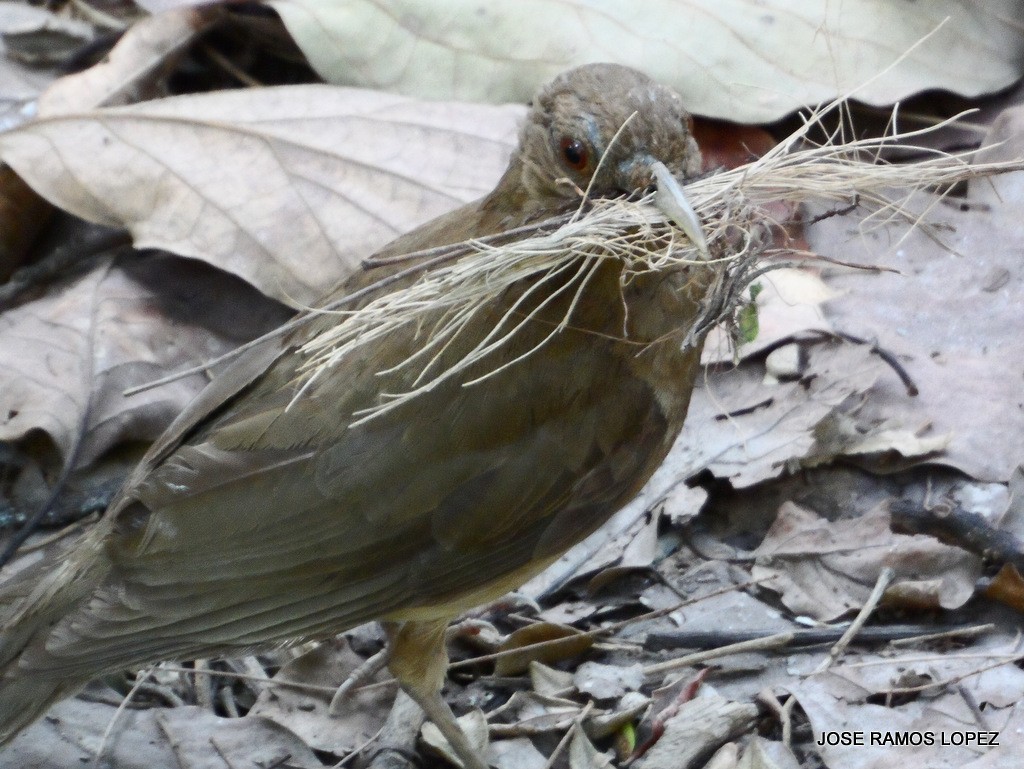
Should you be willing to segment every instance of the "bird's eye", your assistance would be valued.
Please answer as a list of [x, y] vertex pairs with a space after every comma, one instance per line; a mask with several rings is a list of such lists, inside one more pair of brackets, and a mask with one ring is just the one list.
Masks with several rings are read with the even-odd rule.
[[569, 137], [563, 137], [560, 141], [560, 148], [563, 160], [568, 167], [578, 172], [584, 171], [588, 166], [590, 162], [590, 154], [587, 146], [580, 140]]

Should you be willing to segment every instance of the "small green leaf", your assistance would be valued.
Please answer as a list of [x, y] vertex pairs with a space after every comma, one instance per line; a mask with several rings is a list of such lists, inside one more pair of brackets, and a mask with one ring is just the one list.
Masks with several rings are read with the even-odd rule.
[[737, 337], [738, 345], [748, 344], [756, 339], [759, 331], [758, 309], [756, 299], [764, 288], [759, 282], [749, 286], [750, 300], [739, 311], [737, 318]]
[[635, 726], [631, 723], [627, 723], [616, 733], [615, 742], [616, 753], [621, 757], [626, 757], [631, 756], [636, 749], [637, 743]]

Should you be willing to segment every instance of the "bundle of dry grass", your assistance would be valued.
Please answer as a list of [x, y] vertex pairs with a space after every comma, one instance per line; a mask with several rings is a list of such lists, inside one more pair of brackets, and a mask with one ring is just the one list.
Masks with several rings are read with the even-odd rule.
[[[1023, 169], [1024, 162], [970, 164], [968, 154], [953, 155], [921, 147], [914, 148], [929, 158], [908, 165], [883, 162], [881, 152], [897, 144], [905, 149], [921, 134], [939, 129], [957, 118], [926, 130], [852, 141], [836, 136], [818, 146], [807, 146], [811, 131], [820, 127], [824, 111], [806, 121], [804, 127], [761, 158], [749, 164], [690, 182], [683, 190], [702, 226], [707, 245], [694, 243], [673, 220], [675, 212], [660, 209], [657, 193], [638, 200], [585, 200], [575, 212], [484, 240], [467, 242], [406, 257], [421, 276], [409, 286], [382, 295], [355, 310], [335, 309], [341, 319], [303, 346], [305, 388], [323, 376], [353, 351], [402, 327], [417, 327], [423, 344], [401, 366], [418, 366], [414, 389], [389, 395], [379, 406], [359, 414], [360, 422], [385, 412], [480, 361], [509, 341], [531, 317], [513, 308], [489, 334], [453, 366], [439, 367], [437, 361], [442, 351], [479, 310], [513, 286], [531, 278], [535, 283], [527, 295], [553, 280], [577, 299], [595, 265], [604, 259], [621, 260], [623, 281], [640, 272], [701, 268], [715, 271], [701, 314], [687, 335], [685, 344], [697, 344], [712, 325], [732, 320], [750, 282], [772, 266], [771, 257], [792, 253], [774, 244], [772, 234], [783, 224], [770, 218], [768, 204], [798, 204], [812, 200], [869, 208], [868, 222], [904, 218], [909, 228], [921, 223], [902, 205], [907, 197], [922, 190], [934, 190], [936, 203], [958, 182]], [[564, 328], [568, 315], [562, 325], [552, 329], [548, 339]]]
[[[527, 236], [511, 240], [505, 235], [500, 243], [471, 241], [446, 250], [443, 264], [424, 270], [422, 277], [410, 286], [380, 296], [359, 309], [338, 311], [342, 319], [304, 345], [306, 386], [310, 385], [358, 348], [408, 325], [419, 326], [421, 345], [401, 366], [417, 366], [416, 389], [390, 395], [378, 407], [360, 414], [361, 421], [387, 411], [481, 361], [504, 345], [548, 303], [570, 291], [573, 295], [561, 324], [552, 328], [545, 341], [564, 329], [597, 264], [608, 259], [621, 261], [623, 282], [642, 272], [685, 269], [697, 266], [715, 271], [715, 282], [698, 322], [688, 334], [686, 344], [694, 345], [706, 330], [732, 311], [746, 283], [746, 275], [768, 241], [762, 224], [751, 217], [743, 221], [742, 242], [735, 242], [736, 222], [722, 228], [708, 246], [715, 257], [704, 256], [654, 203], [653, 193], [638, 201], [598, 200], [571, 215], [538, 223]], [[462, 328], [497, 297], [523, 281], [533, 281], [494, 328], [453, 366], [441, 369], [435, 363]], [[536, 296], [547, 297], [529, 311], [520, 311]], [[463, 383], [471, 387], [479, 378]], [[516, 364], [524, 355], [502, 367]]]

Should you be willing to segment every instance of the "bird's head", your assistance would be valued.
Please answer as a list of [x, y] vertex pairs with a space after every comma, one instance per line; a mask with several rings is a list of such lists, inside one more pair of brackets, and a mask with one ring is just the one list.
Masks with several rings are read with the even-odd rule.
[[684, 178], [696, 175], [701, 167], [700, 153], [690, 131], [690, 118], [677, 93], [631, 68], [607, 63], [585, 65], [566, 71], [538, 92], [521, 134], [519, 156], [522, 163], [521, 180], [533, 200], [578, 198], [577, 189], [590, 189], [592, 196], [609, 197], [640, 192], [653, 184], [652, 162], [661, 161], [674, 176]]

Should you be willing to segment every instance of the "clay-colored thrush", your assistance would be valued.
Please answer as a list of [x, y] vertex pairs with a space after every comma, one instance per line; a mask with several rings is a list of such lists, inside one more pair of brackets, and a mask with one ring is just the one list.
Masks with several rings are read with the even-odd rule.
[[[416, 372], [400, 365], [420, 343], [414, 329], [377, 339], [302, 390], [300, 346], [338, 318], [325, 314], [241, 356], [198, 397], [147, 454], [100, 521], [63, 555], [24, 571], [0, 592], [0, 740], [8, 740], [55, 702], [101, 674], [159, 660], [235, 655], [297, 641], [324, 638], [375, 618], [388, 623], [391, 671], [471, 767], [482, 768], [440, 694], [447, 663], [443, 633], [452, 617], [521, 584], [595, 529], [634, 496], [658, 466], [682, 427], [699, 362], [699, 349], [682, 347], [706, 286], [683, 271], [638, 273], [623, 281], [622, 265], [605, 259], [573, 305], [551, 285], [527, 295], [529, 280], [502, 295], [443, 353], [451, 360], [482, 340], [511, 308], [533, 317], [503, 348], [432, 389], [353, 427], [353, 413], [379, 403], [383, 393], [408, 392]], [[508, 169], [492, 193], [395, 241], [384, 254], [401, 254], [507, 230], [578, 205], [582, 188], [597, 196], [615, 196], [650, 187], [655, 160], [682, 179], [699, 171], [699, 157], [679, 96], [632, 69], [604, 64], [569, 70], [537, 94]], [[398, 268], [376, 261], [335, 294], [367, 286]], [[462, 384], [517, 360], [471, 386]]]

